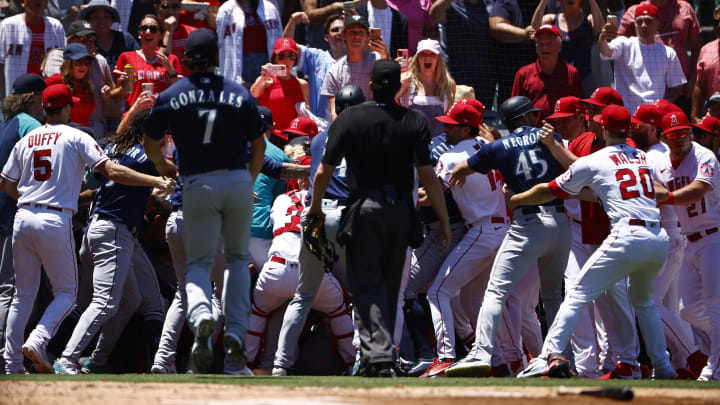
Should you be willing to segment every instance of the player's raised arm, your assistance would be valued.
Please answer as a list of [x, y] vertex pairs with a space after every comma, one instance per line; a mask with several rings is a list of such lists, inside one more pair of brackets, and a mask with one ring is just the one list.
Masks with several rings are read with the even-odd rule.
[[508, 200], [508, 207], [512, 210], [520, 206], [533, 205], [539, 205], [553, 200], [557, 198], [550, 189], [547, 182], [537, 184], [527, 191], [512, 195]]
[[695, 180], [686, 186], [672, 192], [662, 193], [658, 193], [656, 197], [659, 204], [676, 205], [689, 205], [695, 202], [702, 200], [704, 196], [707, 192], [712, 190], [712, 186], [704, 181]]
[[107, 160], [98, 166], [96, 170], [100, 172], [104, 176], [118, 183], [133, 186], [144, 186], [156, 188], [170, 193], [174, 188], [176, 183], [173, 179], [168, 177], [152, 176], [138, 172], [125, 166], [114, 163], [110, 160]]
[[450, 173], [450, 177], [448, 179], [448, 183], [452, 186], [457, 186], [462, 187], [465, 183], [466, 177], [473, 173], [473, 169], [469, 165], [467, 160], [455, 166]]
[[567, 169], [578, 157], [569, 150], [560, 142], [555, 137], [555, 128], [550, 124], [543, 120], [543, 126], [538, 134], [542, 142], [552, 154], [553, 156], [564, 169]]

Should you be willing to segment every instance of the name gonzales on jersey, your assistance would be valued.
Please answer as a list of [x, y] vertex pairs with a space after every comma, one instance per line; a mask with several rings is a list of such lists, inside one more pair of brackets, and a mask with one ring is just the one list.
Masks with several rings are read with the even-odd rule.
[[169, 103], [172, 109], [177, 110], [190, 104], [202, 104], [206, 103], [219, 104], [223, 104], [240, 108], [243, 102], [243, 98], [240, 94], [230, 91], [221, 90], [218, 95], [214, 89], [190, 89], [170, 98]]

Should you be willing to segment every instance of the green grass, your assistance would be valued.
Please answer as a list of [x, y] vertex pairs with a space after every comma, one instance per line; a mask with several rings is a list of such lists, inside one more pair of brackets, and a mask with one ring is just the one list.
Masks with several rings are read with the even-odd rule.
[[161, 375], [139, 374], [111, 375], [82, 375], [72, 376], [32, 374], [28, 375], [0, 375], [0, 384], [4, 381], [72, 381], [95, 382], [101, 381], [131, 383], [191, 383], [214, 384], [251, 385], [301, 387], [358, 387], [362, 388], [404, 386], [408, 387], [421, 386], [435, 387], [452, 386], [482, 387], [487, 386], [578, 386], [625, 387], [703, 389], [720, 389], [720, 382], [702, 383], [688, 380], [668, 381], [633, 380], [596, 380], [575, 378], [571, 379], [525, 379], [521, 380], [509, 378], [449, 378], [425, 379], [412, 378], [376, 379], [353, 377], [319, 376], [304, 376], [275, 378], [268, 376], [243, 377], [219, 375]]

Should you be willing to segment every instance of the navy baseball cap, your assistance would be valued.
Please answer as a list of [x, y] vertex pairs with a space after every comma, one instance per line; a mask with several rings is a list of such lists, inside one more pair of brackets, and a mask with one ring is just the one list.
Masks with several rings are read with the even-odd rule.
[[44, 90], [47, 86], [45, 82], [42, 77], [36, 74], [25, 73], [16, 78], [13, 84], [12, 94], [21, 94], [32, 93]]
[[66, 46], [63, 52], [63, 58], [66, 59], [79, 60], [86, 57], [90, 57], [89, 52], [88, 54], [87, 49], [84, 44], [78, 43], [73, 43]]
[[218, 52], [217, 36], [215, 32], [204, 28], [200, 28], [190, 33], [187, 38], [185, 44], [185, 55], [191, 58], [202, 58], [213, 59], [217, 56]]
[[268, 108], [267, 107], [258, 105], [257, 109], [260, 116], [269, 126], [273, 126], [273, 120], [272, 111]]
[[78, 19], [72, 22], [67, 31], [66, 35], [68, 38], [76, 36], [77, 37], [83, 37], [89, 34], [95, 35], [96, 33], [88, 21]]

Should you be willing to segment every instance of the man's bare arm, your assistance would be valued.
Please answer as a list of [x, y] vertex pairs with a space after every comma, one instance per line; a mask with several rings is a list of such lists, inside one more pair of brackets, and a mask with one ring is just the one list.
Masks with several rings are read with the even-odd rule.
[[285, 179], [304, 178], [310, 176], [310, 165], [302, 165], [284, 162], [282, 166], [280, 173], [280, 178]]

